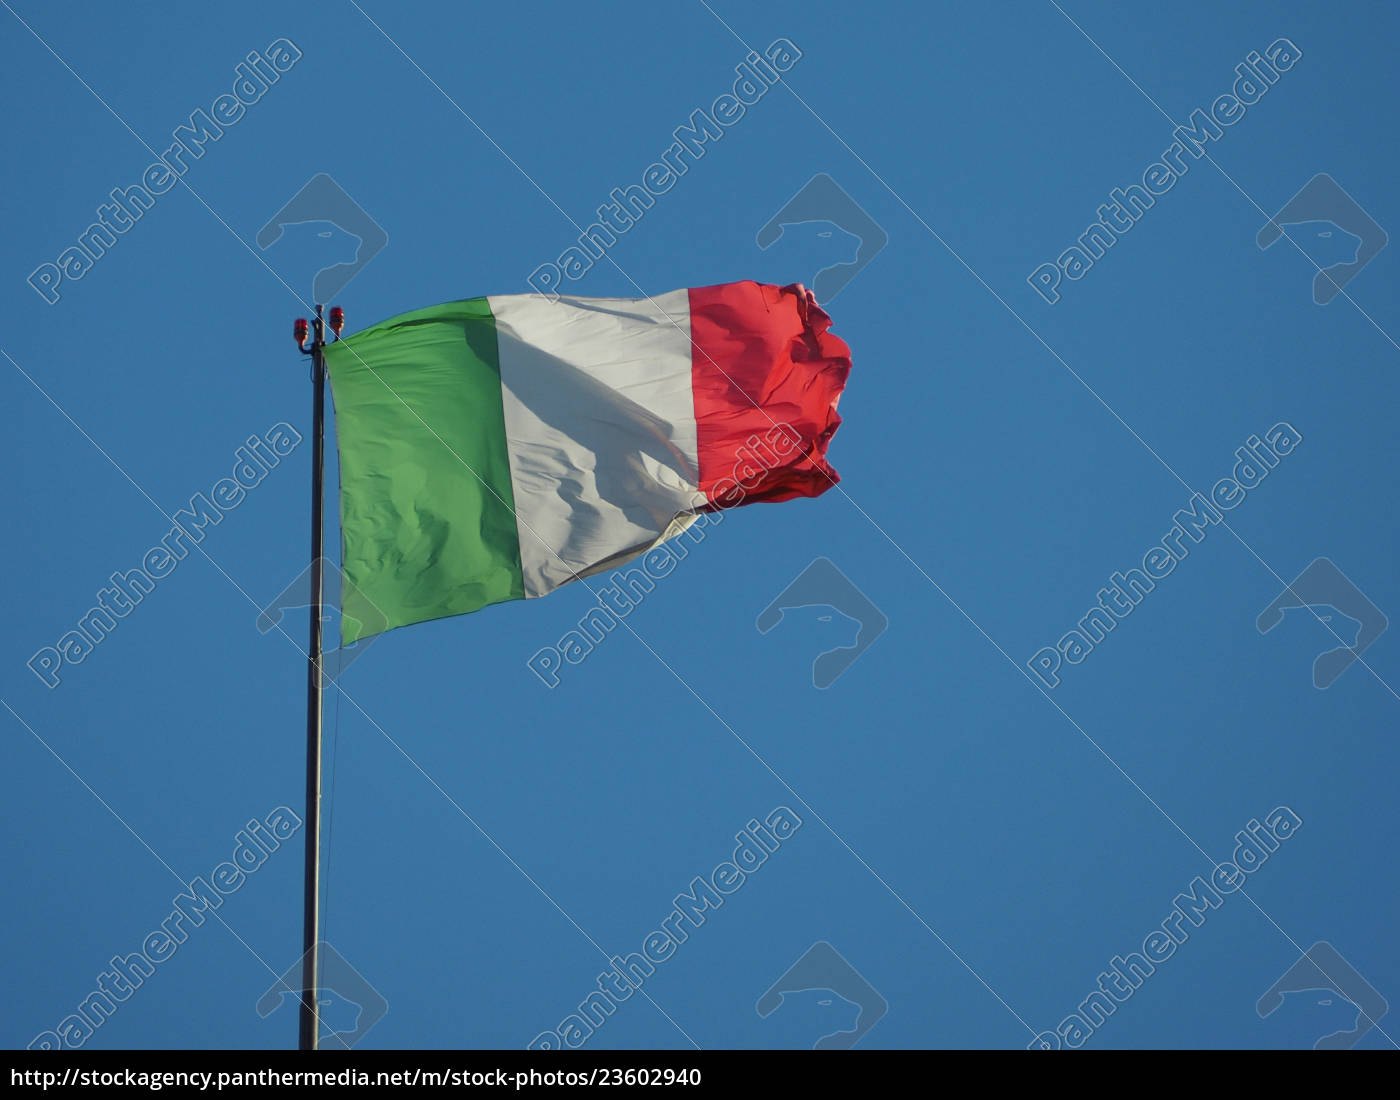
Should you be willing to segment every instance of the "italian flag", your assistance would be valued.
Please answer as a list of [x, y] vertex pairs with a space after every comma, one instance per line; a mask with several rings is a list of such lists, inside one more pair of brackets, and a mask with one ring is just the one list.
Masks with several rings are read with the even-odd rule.
[[339, 452], [342, 541], [342, 638], [345, 645], [379, 631], [549, 593], [565, 583], [619, 566], [681, 531], [701, 513], [735, 505], [820, 495], [839, 479], [825, 457], [850, 365], [849, 347], [828, 332], [830, 321], [806, 288], [741, 282], [632, 299], [505, 295], [456, 301], [403, 314], [326, 346]]

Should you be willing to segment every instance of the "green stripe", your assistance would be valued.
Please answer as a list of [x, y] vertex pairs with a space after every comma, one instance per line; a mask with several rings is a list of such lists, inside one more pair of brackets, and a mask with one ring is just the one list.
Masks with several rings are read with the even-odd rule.
[[396, 627], [475, 610], [524, 595], [503, 411], [496, 329], [486, 298], [447, 303], [397, 316], [328, 346], [325, 355], [332, 386], [339, 457], [342, 540], [342, 638], [344, 644]]

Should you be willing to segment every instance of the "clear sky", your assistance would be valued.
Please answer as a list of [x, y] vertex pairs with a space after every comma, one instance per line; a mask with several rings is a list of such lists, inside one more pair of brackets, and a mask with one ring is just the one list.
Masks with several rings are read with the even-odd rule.
[[[301, 834], [284, 841], [177, 944], [159, 934], [184, 880], [213, 876], [254, 819], [266, 838], [303, 807], [305, 609], [263, 635], [256, 620], [307, 562], [309, 438], [293, 446], [180, 560], [159, 551], [174, 513], [231, 475], [249, 437], [309, 432], [311, 387], [289, 334], [319, 270], [349, 261], [373, 234], [348, 223], [359, 208], [388, 240], [335, 296], [354, 328], [447, 299], [527, 291], [529, 274], [570, 248], [614, 190], [641, 184], [698, 108], [732, 112], [723, 132], [568, 291], [630, 297], [742, 279], [824, 286], [817, 273], [868, 252], [828, 307], [855, 360], [830, 457], [844, 480], [824, 497], [734, 512], [550, 691], [526, 662], [577, 625], [594, 601], [584, 587], [385, 634], [358, 655], [327, 700], [324, 937], [388, 1006], [363, 1047], [523, 1047], [577, 1012], [614, 956], [640, 952], [694, 881], [731, 859], [744, 826], [785, 806], [798, 825], [586, 1040], [588, 1049], [803, 1046], [857, 1029], [859, 1047], [1025, 1046], [1044, 1030], [1089, 1046], [1303, 1046], [1353, 1025], [1358, 998], [1400, 999], [1393, 819], [1400, 665], [1395, 493], [1400, 248], [1382, 248], [1326, 306], [1314, 302], [1313, 277], [1397, 232], [1393, 7], [1376, 3], [868, 5], [380, 3], [60, 6], [5, 0], [0, 91], [6, 110], [0, 405], [10, 458], [8, 628], [1, 649], [8, 994], [0, 1011], [4, 1044], [23, 1047], [79, 1011], [114, 956], [164, 956], [84, 1041], [91, 1047], [293, 1047], [297, 1015], [290, 1001], [260, 1017], [257, 1001], [301, 952]], [[159, 583], [89, 650], [39, 676], [114, 573], [140, 568], [152, 550]], [[1273, 814], [1272, 853], [1193, 924], [1172, 907]], [[854, 638], [840, 575], [889, 621], [830, 687], [813, 687], [813, 658]], [[69, 257], [110, 196], [144, 183], [162, 193], [90, 263]], [[728, 102], [744, 58], [784, 38], [801, 54], [739, 119]], [[320, 172], [349, 198], [270, 242], [258, 233]], [[149, 169], [196, 110], [226, 122], [179, 177]], [[1095, 613], [1091, 651], [1060, 641], [1145, 557], [1161, 572], [1152, 591]], [[1185, 170], [1154, 169], [1194, 110], [1230, 119]], [[1199, 539], [1172, 534], [1175, 514], [1232, 475], [1246, 481]], [[756, 620], [819, 557], [832, 603]], [[1054, 1033], [1108, 974], [1119, 999], [1088, 1031]], [[1313, 659], [1381, 630], [1357, 661], [1315, 688]], [[1101, 215], [1120, 229], [1090, 267], [1067, 252]], [[1274, 463], [1257, 483], [1235, 452], [1278, 426]], [[1306, 570], [1308, 594], [1265, 634], [1256, 620]], [[1156, 972], [1114, 987], [1113, 959], [1157, 950]], [[345, 977], [342, 1034], [379, 1003]], [[1286, 238], [1261, 249], [1258, 232], [1299, 193]], [[1115, 214], [1110, 193], [1135, 185], [1153, 206]], [[237, 64], [257, 51], [260, 77], [233, 100]], [[1394, 1016], [1360, 1037], [1361, 1048], [1394, 1046]], [[1238, 65], [1270, 53], [1279, 64], [1242, 85]], [[1283, 1004], [1262, 1017], [1256, 1003], [1277, 985]]]

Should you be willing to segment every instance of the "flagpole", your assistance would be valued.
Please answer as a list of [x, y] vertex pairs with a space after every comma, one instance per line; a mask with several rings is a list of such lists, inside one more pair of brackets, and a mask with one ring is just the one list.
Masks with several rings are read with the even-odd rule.
[[[318, 1050], [319, 1030], [318, 998], [319, 986], [319, 867], [322, 753], [323, 646], [322, 641], [323, 604], [324, 390], [325, 377], [324, 358], [325, 333], [322, 304], [316, 304], [309, 349], [303, 346], [308, 333], [306, 320], [297, 321], [294, 331], [300, 349], [311, 357], [313, 393], [310, 572], [310, 613], [307, 684], [307, 760], [304, 827], [305, 849], [303, 945], [298, 1049]], [[338, 335], [342, 316], [338, 309], [331, 310], [331, 325]]]

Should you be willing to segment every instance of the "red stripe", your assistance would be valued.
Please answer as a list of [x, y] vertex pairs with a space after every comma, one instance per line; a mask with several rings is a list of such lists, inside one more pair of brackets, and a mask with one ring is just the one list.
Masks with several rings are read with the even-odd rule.
[[836, 408], [851, 367], [849, 347], [829, 332], [830, 319], [806, 288], [796, 284], [784, 287], [742, 282], [689, 290], [692, 348], [692, 381], [698, 436], [700, 487], [715, 508], [822, 494], [840, 479], [826, 459], [827, 445], [841, 422]]

